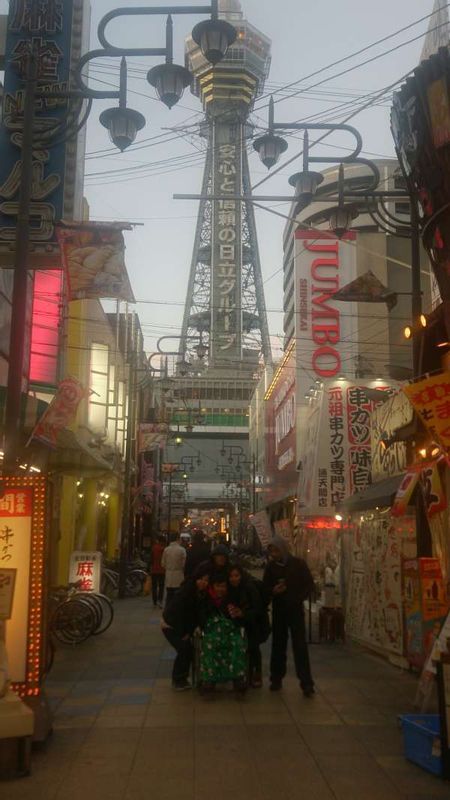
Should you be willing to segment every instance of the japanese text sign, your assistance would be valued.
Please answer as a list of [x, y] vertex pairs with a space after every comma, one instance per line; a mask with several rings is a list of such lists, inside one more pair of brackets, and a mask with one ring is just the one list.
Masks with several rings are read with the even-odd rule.
[[[62, 124], [68, 113], [67, 100], [51, 96], [69, 89], [75, 0], [11, 0], [8, 18], [5, 59], [6, 64], [3, 103], [3, 124], [0, 130], [0, 148], [2, 155], [0, 166], [0, 244], [14, 242], [18, 211], [21, 176], [21, 149], [24, 115], [25, 85], [31, 53], [35, 55], [40, 92], [45, 92], [49, 97], [37, 99], [35, 107], [35, 128], [37, 133]], [[40, 145], [33, 153], [33, 183], [31, 203], [31, 241], [38, 243], [55, 243], [55, 222], [64, 217], [64, 186], [67, 142], [59, 135], [60, 143], [48, 148]]]
[[250, 522], [255, 529], [261, 545], [265, 550], [273, 537], [273, 533], [269, 517], [266, 511], [264, 510], [250, 516]]
[[80, 591], [100, 593], [101, 579], [102, 556], [101, 552], [95, 552], [75, 551], [71, 553], [69, 573], [69, 583], [78, 583]]
[[230, 361], [239, 362], [241, 357], [241, 266], [242, 262], [241, 203], [235, 199], [235, 195], [241, 193], [242, 175], [242, 127], [233, 123], [215, 126], [216, 142], [214, 161], [214, 192], [224, 198], [214, 202], [213, 217], [213, 257], [211, 287], [213, 303], [212, 316], [212, 351], [214, 361]]
[[403, 387], [404, 391], [424, 425], [428, 430], [433, 440], [441, 443], [446, 450], [450, 452], [450, 373], [440, 373]]

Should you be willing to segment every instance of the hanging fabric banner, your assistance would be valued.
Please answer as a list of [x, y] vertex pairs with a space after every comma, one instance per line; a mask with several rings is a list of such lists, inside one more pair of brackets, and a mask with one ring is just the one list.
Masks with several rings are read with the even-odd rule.
[[411, 500], [414, 491], [417, 485], [419, 478], [419, 470], [410, 470], [404, 477], [398, 489], [391, 511], [391, 516], [395, 517], [404, 516], [407, 512], [408, 506]]
[[447, 508], [447, 500], [444, 488], [440, 477], [438, 464], [436, 462], [426, 466], [421, 470], [420, 477], [420, 483], [423, 495], [426, 512], [428, 517], [430, 518]]
[[138, 443], [138, 447], [139, 453], [150, 451], [158, 447], [162, 449], [165, 445], [168, 437], [169, 427], [166, 423], [152, 424], [154, 423], [146, 423], [139, 426]]
[[40, 441], [50, 447], [56, 449], [57, 443], [58, 433], [69, 425], [74, 419], [80, 402], [86, 395], [86, 391], [80, 382], [76, 378], [70, 377], [64, 380], [59, 384], [57, 392], [55, 396], [34, 429], [30, 439]]
[[403, 387], [404, 391], [424, 425], [428, 430], [433, 440], [442, 444], [446, 451], [450, 451], [450, 373], [440, 373]]
[[110, 224], [90, 222], [88, 223], [65, 223], [58, 228], [58, 239], [61, 250], [63, 265], [67, 275], [70, 300], [112, 298], [134, 303], [134, 298], [125, 264], [125, 246], [123, 230], [131, 230], [129, 223], [116, 223]]

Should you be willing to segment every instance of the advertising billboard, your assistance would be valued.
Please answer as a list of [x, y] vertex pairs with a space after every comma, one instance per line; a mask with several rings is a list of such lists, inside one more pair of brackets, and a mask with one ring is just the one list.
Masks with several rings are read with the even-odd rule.
[[266, 428], [266, 503], [273, 503], [295, 493], [297, 481], [297, 471], [296, 425], [297, 419], [296, 388], [296, 350], [293, 344], [289, 349], [275, 374], [274, 378], [265, 396]]
[[33, 152], [33, 183], [31, 203], [31, 241], [34, 246], [30, 266], [43, 268], [57, 265], [59, 257], [55, 231], [55, 223], [64, 217], [69, 218], [73, 215], [75, 195], [78, 190], [76, 174], [77, 166], [77, 145], [64, 140], [64, 126], [69, 109], [67, 100], [52, 96], [58, 92], [64, 92], [71, 88], [71, 73], [76, 59], [80, 57], [83, 43], [83, 22], [84, 0], [57, 0], [45, 3], [25, 0], [11, 0], [8, 18], [5, 54], [5, 73], [3, 99], [3, 124], [0, 130], [0, 147], [2, 154], [0, 166], [0, 258], [2, 266], [12, 267], [13, 251], [10, 246], [15, 240], [21, 176], [21, 152], [25, 91], [30, 53], [36, 56], [39, 90], [49, 95], [37, 101], [35, 109], [35, 131], [42, 133], [60, 125], [60, 134], [54, 140], [59, 142], [49, 147], [42, 145]]

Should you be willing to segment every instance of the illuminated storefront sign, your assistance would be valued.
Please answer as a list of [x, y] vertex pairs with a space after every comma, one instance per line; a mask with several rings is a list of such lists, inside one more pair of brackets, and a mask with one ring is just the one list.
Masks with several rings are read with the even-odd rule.
[[234, 361], [236, 367], [241, 358], [241, 261], [241, 203], [235, 200], [235, 195], [240, 193], [242, 181], [242, 144], [240, 140], [240, 125], [221, 125], [215, 128], [216, 143], [215, 151], [214, 179], [216, 183], [215, 192], [225, 198], [228, 194], [231, 199], [223, 199], [214, 203], [212, 286], [213, 307], [212, 312], [212, 340], [211, 351], [215, 362]]
[[[38, 77], [41, 91], [48, 93], [48, 98], [37, 100], [35, 114], [36, 132], [47, 130], [50, 125], [62, 123], [68, 112], [66, 100], [52, 97], [52, 93], [63, 92], [69, 89], [73, 50], [72, 42], [77, 34], [81, 34], [83, 0], [55, 0], [51, 2], [40, 2], [36, 0], [11, 0], [8, 18], [5, 59], [6, 65], [3, 100], [3, 125], [0, 130], [0, 149], [2, 153], [0, 169], [0, 249], [11, 257], [10, 243], [14, 242], [17, 220], [21, 172], [20, 152], [24, 109], [24, 81], [27, 76], [29, 57], [32, 50], [36, 56]], [[55, 242], [55, 222], [71, 211], [65, 205], [64, 187], [67, 164], [66, 156], [70, 147], [61, 135], [61, 142], [52, 148], [36, 148], [33, 161], [33, 184], [31, 208], [31, 241], [43, 245]], [[42, 256], [51, 252], [42, 247]], [[78, 12], [76, 21], [74, 9]]]
[[101, 590], [101, 580], [102, 552], [73, 551], [70, 558], [69, 577], [69, 582], [78, 584], [78, 590], [86, 592], [92, 592], [99, 593]]
[[442, 444], [446, 451], [450, 453], [450, 373], [440, 373], [431, 377], [427, 377], [417, 382], [404, 386], [403, 390], [409, 399], [416, 412], [429, 432], [433, 440]]
[[355, 303], [346, 304], [345, 314], [341, 311], [342, 305], [330, 297], [341, 287], [356, 278], [356, 261], [355, 232], [349, 232], [341, 240], [326, 232], [300, 230], [295, 232], [296, 246], [295, 260], [296, 266], [296, 337], [302, 341], [302, 359], [301, 363], [305, 384], [311, 385], [311, 377], [322, 380], [339, 376], [343, 369], [347, 373], [353, 369], [351, 355], [351, 342], [358, 337], [352, 337], [354, 323]]
[[51, 387], [55, 386], [57, 381], [57, 370], [60, 328], [62, 313], [62, 294], [63, 274], [61, 270], [44, 270], [35, 272], [33, 299], [30, 368], [30, 382]]
[[44, 576], [46, 479], [42, 477], [7, 478], [3, 479], [3, 494], [0, 499], [0, 569], [16, 570], [16, 575], [12, 614], [6, 626], [6, 646], [13, 689], [22, 696], [39, 695], [43, 646], [42, 625], [43, 580]]

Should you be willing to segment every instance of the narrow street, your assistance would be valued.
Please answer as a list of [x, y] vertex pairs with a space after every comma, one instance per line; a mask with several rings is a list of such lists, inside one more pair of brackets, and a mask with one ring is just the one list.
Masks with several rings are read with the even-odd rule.
[[160, 612], [153, 611], [149, 598], [116, 603], [116, 621], [104, 637], [93, 638], [75, 650], [59, 650], [47, 689], [55, 714], [54, 733], [46, 748], [33, 754], [33, 776], [2, 785], [1, 800], [71, 800], [88, 796], [94, 800], [194, 800], [209, 797], [219, 800], [286, 800], [297, 798], [312, 800], [431, 800], [448, 797], [449, 786], [405, 761], [396, 715], [410, 711], [415, 691], [415, 678], [356, 648], [340, 645], [324, 645], [311, 648], [318, 693], [313, 700], [304, 700], [293, 677], [287, 678], [282, 693], [270, 694], [267, 688], [249, 692], [244, 701], [237, 701], [231, 692], [221, 691], [213, 702], [205, 702], [196, 692], [174, 693], [170, 685], [172, 652], [165, 644], [159, 629]]

